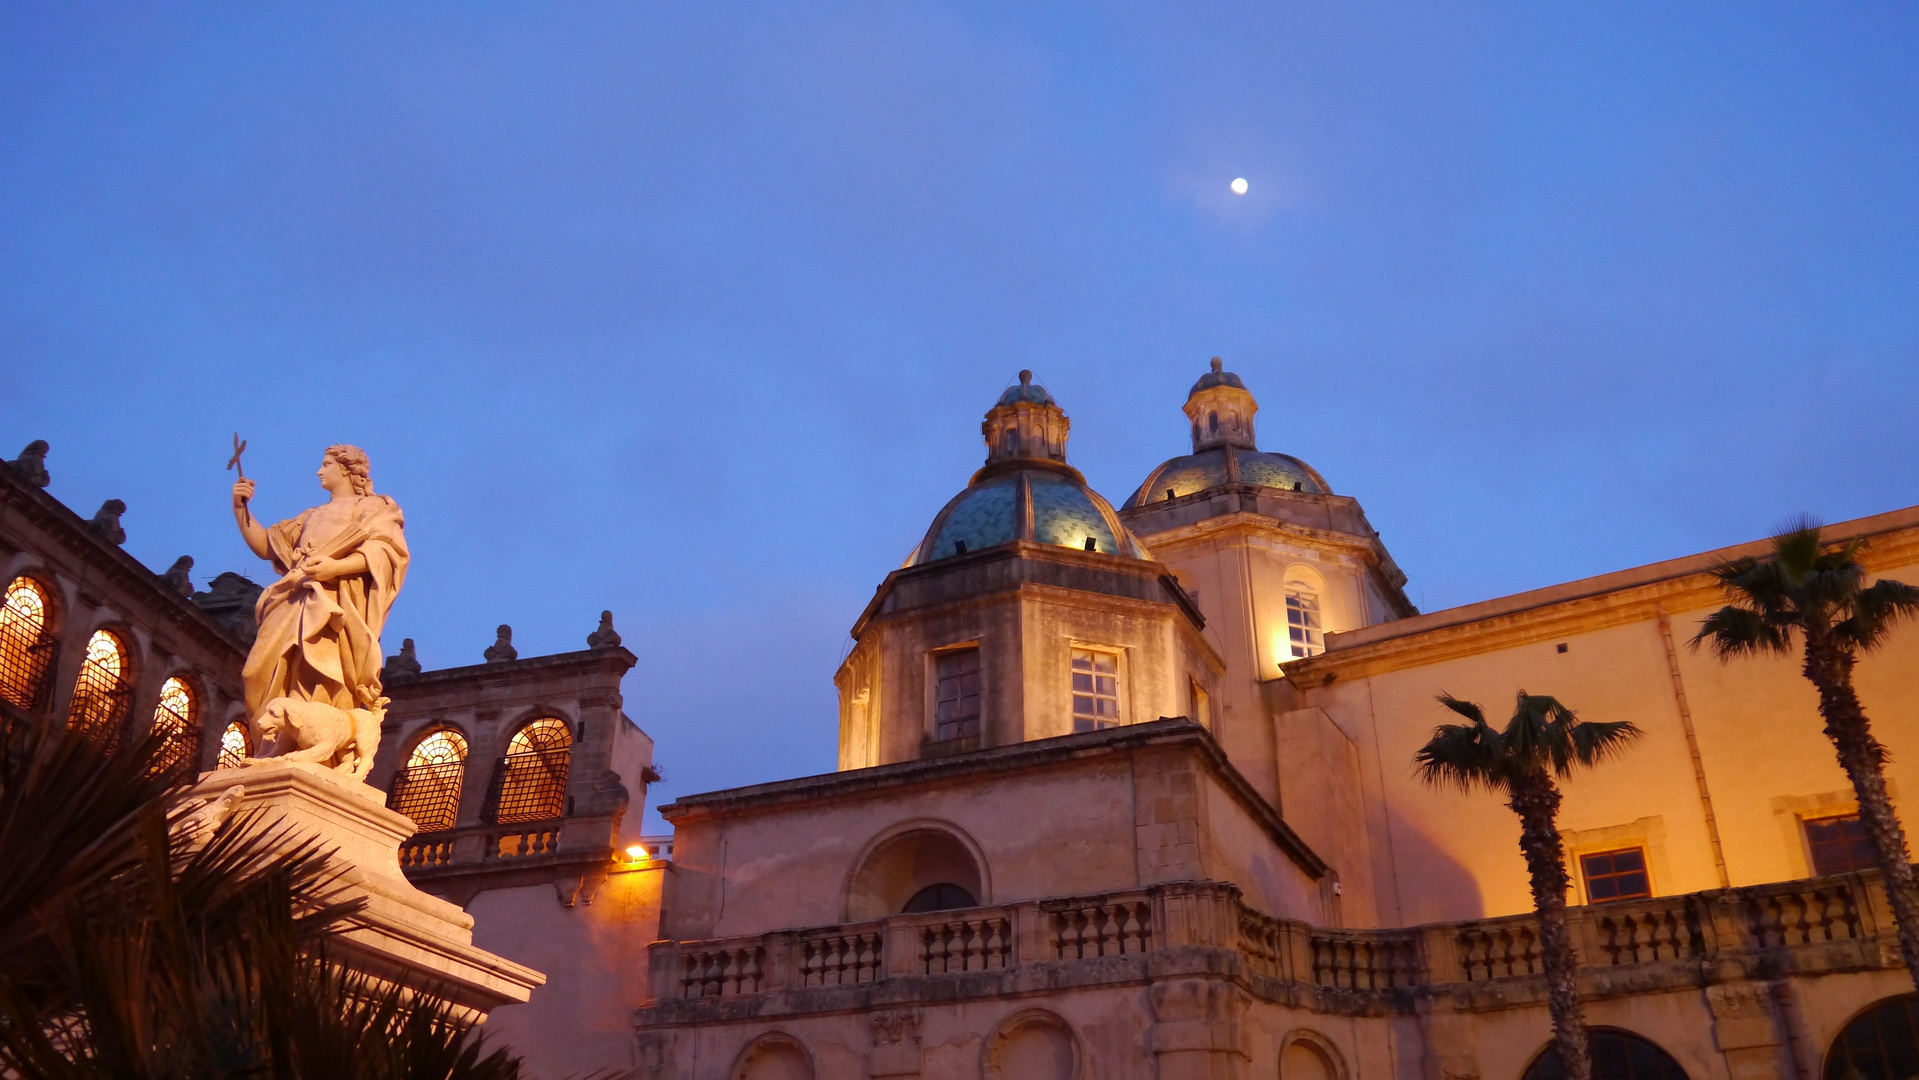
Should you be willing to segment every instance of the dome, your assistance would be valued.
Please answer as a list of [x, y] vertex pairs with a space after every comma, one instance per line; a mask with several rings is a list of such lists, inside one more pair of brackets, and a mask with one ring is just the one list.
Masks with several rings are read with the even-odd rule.
[[989, 548], [1020, 539], [1069, 548], [1139, 558], [1147, 557], [1137, 539], [1118, 520], [1111, 506], [1076, 477], [1041, 469], [1025, 469], [977, 481], [950, 501], [935, 520], [907, 565], [917, 565]]
[[1125, 503], [1125, 508], [1181, 497], [1230, 484], [1243, 484], [1314, 495], [1333, 494], [1323, 477], [1309, 465], [1289, 455], [1258, 450], [1253, 423], [1259, 405], [1238, 375], [1224, 370], [1221, 358], [1213, 357], [1209, 369], [1194, 385], [1183, 408], [1191, 426], [1193, 453], [1166, 461], [1153, 471]]
[[1012, 405], [1018, 402], [1028, 402], [1041, 405], [1057, 405], [1055, 401], [1041, 385], [1032, 382], [1032, 374], [1030, 370], [1021, 370], [1018, 384], [1007, 389], [998, 400], [998, 405]]
[[1144, 503], [1180, 497], [1235, 482], [1289, 491], [1320, 495], [1333, 493], [1321, 476], [1309, 465], [1289, 455], [1228, 447], [1221, 447], [1209, 451], [1175, 458], [1165, 462], [1152, 472], [1138, 490], [1126, 500], [1123, 508], [1131, 508]]
[[1020, 540], [1106, 554], [1146, 559], [1143, 547], [1120, 521], [1110, 504], [1087, 486], [1080, 473], [1065, 463], [1065, 443], [1070, 423], [1046, 389], [1032, 382], [1031, 372], [1021, 371], [1018, 385], [1005, 391], [981, 424], [988, 458], [966, 488], [941, 510], [906, 565], [919, 565]]
[[1228, 386], [1245, 390], [1244, 382], [1236, 374], [1223, 371], [1223, 361], [1218, 356], [1211, 359], [1211, 370], [1199, 378], [1189, 392], [1189, 397], [1203, 390], [1218, 386]]

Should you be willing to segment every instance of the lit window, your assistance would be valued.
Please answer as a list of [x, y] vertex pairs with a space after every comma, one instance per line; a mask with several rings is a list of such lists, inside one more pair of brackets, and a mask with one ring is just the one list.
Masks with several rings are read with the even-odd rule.
[[1072, 690], [1074, 732], [1083, 732], [1115, 727], [1120, 723], [1117, 688], [1117, 654], [1075, 649], [1072, 653]]
[[1643, 849], [1636, 847], [1581, 856], [1580, 861], [1589, 902], [1596, 903], [1649, 897], [1651, 893]]
[[220, 752], [215, 768], [235, 768], [240, 766], [251, 753], [251, 740], [248, 725], [243, 721], [236, 721], [229, 724], [222, 734]]
[[132, 678], [124, 644], [114, 632], [103, 630], [94, 633], [88, 642], [85, 659], [76, 680], [69, 718], [70, 725], [95, 736], [109, 746], [116, 743], [130, 703]]
[[429, 733], [414, 746], [403, 769], [396, 776], [389, 793], [388, 806], [413, 820], [422, 833], [452, 829], [457, 823], [460, 797], [468, 748], [466, 740], [457, 730], [442, 728]]
[[488, 819], [500, 823], [546, 820], [563, 816], [571, 735], [564, 721], [550, 717], [535, 720], [519, 729], [510, 740], [508, 751], [495, 770], [488, 802]]
[[1804, 825], [1814, 873], [1818, 877], [1877, 867], [1877, 859], [1857, 813], [1805, 821]]
[[0, 613], [0, 696], [13, 705], [29, 709], [44, 704], [38, 701], [55, 650], [56, 640], [49, 632], [47, 598], [40, 584], [30, 577], [20, 576], [8, 584]]
[[936, 658], [936, 714], [935, 739], [944, 740], [978, 735], [980, 723], [980, 649], [968, 648], [939, 654]]
[[1210, 696], [1196, 680], [1189, 680], [1189, 719], [1210, 729], [1212, 725], [1210, 705]]
[[171, 677], [162, 685], [159, 702], [153, 715], [153, 730], [164, 742], [155, 764], [156, 771], [165, 772], [197, 765], [199, 734], [197, 723], [197, 706], [192, 688], [186, 681], [178, 677]]
[[1292, 658], [1316, 656], [1323, 652], [1322, 627], [1320, 609], [1316, 593], [1299, 582], [1290, 582], [1286, 592], [1286, 605], [1290, 650]]

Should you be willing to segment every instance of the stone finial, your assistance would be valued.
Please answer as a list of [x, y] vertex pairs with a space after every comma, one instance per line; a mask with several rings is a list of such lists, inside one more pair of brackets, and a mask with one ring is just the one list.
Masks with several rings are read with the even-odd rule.
[[422, 668], [416, 656], [414, 639], [405, 638], [398, 654], [386, 658], [382, 673], [383, 677], [414, 675], [420, 674]]
[[507, 662], [517, 659], [518, 653], [512, 642], [512, 630], [509, 624], [502, 624], [498, 626], [496, 642], [485, 650], [484, 657], [487, 663]]
[[589, 634], [586, 640], [589, 647], [594, 649], [618, 647], [622, 641], [621, 636], [615, 631], [610, 610], [603, 610], [597, 630]]
[[109, 499], [104, 501], [96, 515], [87, 523], [104, 538], [115, 545], [123, 544], [126, 539], [126, 534], [120, 523], [120, 519], [127, 509], [127, 505], [120, 499]]
[[18, 458], [9, 463], [28, 483], [40, 488], [46, 488], [50, 483], [50, 475], [45, 467], [44, 460], [51, 447], [46, 440], [34, 440], [25, 447]]
[[187, 555], [181, 555], [162, 576], [164, 582], [184, 595], [191, 597], [195, 591], [190, 579], [190, 573], [194, 565], [194, 559]]

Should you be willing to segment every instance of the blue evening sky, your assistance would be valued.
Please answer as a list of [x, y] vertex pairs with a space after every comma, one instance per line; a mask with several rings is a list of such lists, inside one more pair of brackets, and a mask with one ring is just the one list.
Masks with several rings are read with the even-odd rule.
[[1186, 441], [1182, 396], [1216, 353], [1260, 396], [1262, 446], [1302, 456], [1367, 508], [1426, 611], [1749, 539], [1798, 510], [1838, 520], [1919, 503], [1919, 8], [1911, 4], [1340, 4], [1045, 6], [717, 4], [9, 5], [0, 10], [0, 453], [48, 438], [54, 494], [87, 516], [108, 496], [127, 501], [128, 550], [157, 570], [190, 552], [201, 584], [223, 569], [264, 576], [232, 532], [223, 464], [238, 429], [269, 518], [312, 504], [319, 449], [340, 440], [369, 449], [377, 485], [405, 507], [415, 564], [386, 636], [414, 638], [428, 667], [473, 663], [506, 621], [523, 655], [576, 649], [607, 607], [640, 663], [626, 683], [626, 710], [659, 741], [657, 803], [689, 792], [832, 769], [836, 723], [831, 677], [861, 606], [981, 459], [979, 416], [1021, 367], [1031, 367], [1073, 417], [1070, 457], [1114, 503]]

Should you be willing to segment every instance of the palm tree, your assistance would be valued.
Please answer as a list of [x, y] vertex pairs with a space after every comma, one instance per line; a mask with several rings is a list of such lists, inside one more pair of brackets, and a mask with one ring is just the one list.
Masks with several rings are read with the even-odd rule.
[[162, 767], [169, 752], [165, 735], [139, 734], [111, 746], [56, 721], [29, 719], [0, 724], [0, 867], [0, 1011], [0, 1075], [35, 1080], [95, 1080], [131, 1076], [508, 1080], [519, 1075], [519, 1060], [484, 1044], [470, 1016], [440, 996], [369, 977], [328, 959], [329, 944], [359, 904], [334, 902], [331, 873], [317, 845], [289, 845], [279, 830], [256, 817], [235, 815], [207, 837], [183, 820], [185, 779]]
[[1569, 778], [1576, 767], [1591, 767], [1621, 751], [1641, 731], [1629, 722], [1585, 722], [1553, 697], [1532, 695], [1519, 691], [1514, 712], [1503, 731], [1490, 727], [1480, 706], [1442, 693], [1439, 702], [1471, 723], [1440, 725], [1414, 758], [1422, 780], [1430, 784], [1503, 795], [1521, 822], [1520, 848], [1527, 864], [1540, 927], [1540, 946], [1557, 1049], [1569, 1080], [1591, 1080], [1591, 1061], [1576, 980], [1576, 961], [1566, 920], [1566, 895], [1569, 883], [1563, 844], [1555, 822], [1561, 796], [1554, 778]]
[[1716, 566], [1712, 572], [1732, 602], [1709, 616], [1691, 642], [1693, 649], [1707, 643], [1721, 659], [1771, 654], [1790, 657], [1799, 643], [1803, 674], [1818, 690], [1820, 711], [1837, 756], [1857, 795], [1860, 822], [1876, 854], [1895, 919], [1906, 967], [1919, 984], [1919, 898], [1903, 831], [1888, 795], [1882, 767], [1888, 754], [1873, 735], [1851, 679], [1857, 656], [1879, 647], [1899, 619], [1919, 615], [1919, 587], [1883, 579], [1868, 585], [1859, 557], [1866, 545], [1862, 537], [1839, 544], [1823, 543], [1818, 523], [1801, 518], [1772, 537], [1772, 553], [1766, 557], [1742, 557]]

